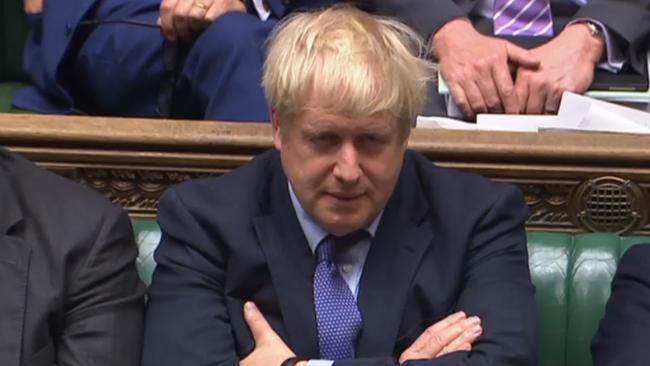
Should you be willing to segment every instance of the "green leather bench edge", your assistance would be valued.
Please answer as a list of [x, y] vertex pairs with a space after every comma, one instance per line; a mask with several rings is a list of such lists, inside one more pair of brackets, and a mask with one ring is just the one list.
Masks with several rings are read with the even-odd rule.
[[0, 82], [0, 113], [13, 112], [22, 112], [17, 110], [12, 109], [11, 103], [15, 94], [17, 90], [28, 85], [23, 83], [17, 82]]
[[[538, 232], [528, 232], [529, 259], [532, 277], [536, 290], [537, 303], [539, 308], [541, 345], [539, 366], [569, 365], [574, 366], [591, 366], [590, 344], [604, 313], [606, 302], [610, 294], [610, 286], [603, 286], [602, 283], [611, 283], [618, 261], [623, 253], [633, 245], [650, 241], [649, 237], [621, 237], [611, 234], [594, 233], [574, 235]], [[564, 273], [564, 281], [556, 279], [557, 273]]]

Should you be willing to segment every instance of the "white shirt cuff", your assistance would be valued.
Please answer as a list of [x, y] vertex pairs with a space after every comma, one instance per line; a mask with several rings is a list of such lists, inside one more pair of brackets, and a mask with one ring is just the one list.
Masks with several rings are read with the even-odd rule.
[[333, 365], [334, 361], [328, 360], [310, 360], [307, 362], [307, 366], [331, 366]]
[[253, 0], [253, 4], [257, 13], [259, 17], [262, 21], [266, 21], [269, 17], [271, 13], [272, 12], [268, 9], [266, 7], [263, 0]]

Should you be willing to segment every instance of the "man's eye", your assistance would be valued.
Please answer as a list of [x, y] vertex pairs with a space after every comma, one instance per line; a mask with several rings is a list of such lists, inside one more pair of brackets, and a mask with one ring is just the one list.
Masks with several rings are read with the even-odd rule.
[[380, 136], [373, 134], [367, 134], [359, 137], [359, 142], [363, 144], [381, 144], [383, 143], [385, 139]]
[[321, 134], [311, 137], [311, 141], [319, 143], [335, 143], [337, 139], [337, 136], [332, 134]]

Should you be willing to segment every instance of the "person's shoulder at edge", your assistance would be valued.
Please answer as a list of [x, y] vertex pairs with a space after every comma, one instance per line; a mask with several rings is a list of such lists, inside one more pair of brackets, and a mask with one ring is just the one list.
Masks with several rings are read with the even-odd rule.
[[[164, 211], [172, 196], [181, 201], [185, 208], [196, 215], [202, 212], [206, 206], [218, 207], [222, 209], [213, 213], [223, 212], [231, 216], [244, 209], [254, 209], [262, 196], [268, 194], [269, 186], [273, 177], [277, 174], [283, 174], [279, 154], [276, 150], [272, 149], [262, 153], [254, 158], [249, 162], [240, 167], [220, 176], [211, 176], [193, 179], [173, 186], [166, 190], [161, 199], [161, 207]], [[247, 212], [248, 216], [254, 212]], [[237, 210], [230, 210], [226, 208], [232, 208]]]
[[644, 277], [650, 278], [650, 271], [645, 270], [647, 266], [650, 259], [650, 242], [643, 245], [635, 245], [629, 248], [623, 255], [618, 266], [623, 268], [634, 267], [642, 268], [645, 269], [641, 272], [646, 276]]
[[0, 147], [0, 168], [7, 177], [16, 196], [30, 211], [39, 213], [44, 217], [56, 218], [57, 222], [63, 222], [67, 219], [77, 227], [81, 226], [85, 223], [103, 219], [107, 212], [121, 211], [119, 208], [102, 195], [88, 187], [40, 167], [23, 157]]

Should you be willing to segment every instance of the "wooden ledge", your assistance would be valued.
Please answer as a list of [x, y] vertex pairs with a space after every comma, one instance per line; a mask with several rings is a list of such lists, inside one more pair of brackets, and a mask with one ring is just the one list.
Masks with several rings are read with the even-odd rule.
[[[0, 143], [10, 146], [49, 147], [143, 151], [210, 152], [210, 153], [235, 150], [256, 153], [272, 147], [271, 129], [269, 124], [146, 119], [22, 114], [0, 114]], [[599, 165], [628, 166], [650, 162], [650, 136], [594, 133], [565, 133], [559, 132], [531, 133], [414, 129], [409, 144], [411, 148], [437, 160], [452, 161], [545, 162], [549, 163], [592, 162]]]
[[[424, 154], [437, 164], [473, 172], [498, 180], [518, 185], [525, 194], [531, 210], [528, 228], [561, 231], [608, 230], [620, 232], [650, 233], [649, 214], [650, 198], [650, 136], [594, 133], [527, 133], [414, 129], [409, 142], [411, 148]], [[155, 214], [159, 195], [168, 186], [191, 178], [208, 174], [222, 174], [240, 166], [262, 151], [273, 147], [270, 124], [218, 122], [21, 114], [0, 114], [0, 143], [52, 170], [93, 187], [129, 210], [132, 215], [150, 217]], [[606, 199], [625, 209], [599, 223], [589, 223], [589, 212], [609, 203], [592, 201], [602, 196], [602, 192], [619, 192]]]

